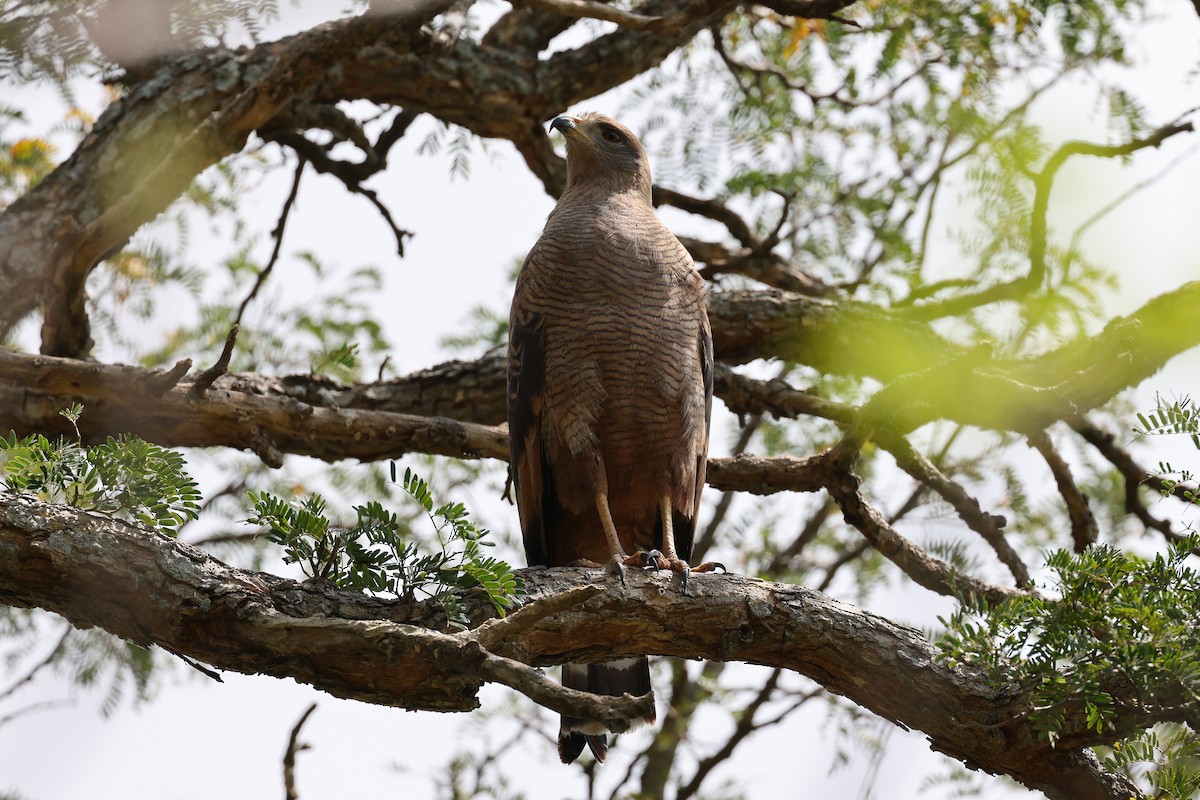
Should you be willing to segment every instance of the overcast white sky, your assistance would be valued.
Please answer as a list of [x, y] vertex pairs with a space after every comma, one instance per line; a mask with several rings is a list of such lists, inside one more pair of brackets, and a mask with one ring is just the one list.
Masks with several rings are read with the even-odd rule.
[[[61, 679], [41, 679], [19, 704], [72, 698], [68, 705], [0, 725], [0, 791], [13, 790], [28, 800], [56, 800], [75, 797], [185, 800], [276, 797], [282, 794], [280, 762], [290, 728], [311, 700], [321, 704], [302, 737], [314, 747], [300, 755], [297, 770], [303, 800], [353, 796], [432, 797], [430, 772], [482, 731], [465, 717], [412, 713], [337, 700], [290, 681], [227, 674], [223, 685], [195, 676], [181, 665], [153, 703], [137, 710], [123, 703], [109, 719], [101, 719], [94, 694], [72, 692]], [[387, 273], [387, 288], [378, 299], [393, 343], [392, 364], [399, 375], [446, 359], [436, 343], [478, 303], [504, 310], [509, 298], [508, 269], [536, 239], [552, 203], [508, 143], [491, 143], [491, 155], [475, 154], [470, 179], [450, 180], [448, 157], [417, 157], [419, 133], [397, 146], [390, 171], [371, 181], [402, 227], [415, 231], [403, 260], [396, 259], [391, 234], [364, 199], [349, 195], [334, 180], [309, 173], [288, 228], [284, 253], [311, 250], [344, 267], [375, 263]], [[1094, 256], [1120, 269], [1123, 290], [1112, 298], [1114, 313], [1126, 313], [1154, 295], [1200, 276], [1196, 216], [1200, 203], [1200, 158], [1191, 158], [1092, 231], [1087, 243]], [[865, 759], [829, 776], [828, 754], [812, 743], [828, 739], [823, 712], [809, 712], [747, 745], [737, 776], [751, 798], [800, 797], [856, 798]], [[1197, 17], [1188, 3], [1159, 3], [1167, 19], [1144, 27], [1130, 53], [1141, 66], [1128, 80], [1129, 88], [1148, 105], [1150, 120], [1160, 124], [1199, 102], [1194, 77], [1200, 54]], [[1081, 158], [1067, 167], [1055, 189], [1052, 221], [1063, 226], [1087, 217], [1123, 190], [1155, 173], [1195, 142], [1182, 137], [1155, 153], [1140, 153], [1130, 165]], [[921, 735], [894, 731], [874, 797], [915, 798], [918, 785], [936, 766]], [[1056, 137], [1104, 139], [1093, 99], [1073, 84], [1040, 101], [1034, 114]], [[528, 797], [584, 797], [579, 770], [560, 766], [549, 743], [537, 753], [514, 754], [541, 783]], [[244, 200], [241, 213], [265, 232], [272, 227], [291, 177], [280, 173]], [[63, 109], [52, 91], [16, 91], [0, 83], [7, 101], [28, 109], [35, 131], [61, 118]], [[911, 593], [898, 609], [895, 596], [876, 599], [890, 617], [931, 624], [945, 603]], [[1170, 366], [1147, 390], [1192, 393], [1199, 363], [1194, 355]], [[299, 11], [285, 11], [285, 28], [299, 29], [322, 17], [330, 3], [306, 2]], [[497, 505], [482, 512], [484, 524], [500, 531], [515, 528], [515, 512]], [[481, 696], [486, 709], [505, 704], [505, 690], [489, 689]], [[586, 108], [609, 111], [620, 107], [618, 96], [587, 103]], [[226, 254], [218, 241], [197, 254], [215, 260]], [[98, 92], [82, 94], [98, 113]], [[258, 256], [265, 261], [270, 245], [264, 234]], [[759, 672], [745, 669], [745, 682], [758, 680]], [[709, 721], [716, 732], [724, 722], [715, 716]], [[452, 306], [432, 302], [452, 296]], [[546, 714], [547, 732], [557, 724]]]

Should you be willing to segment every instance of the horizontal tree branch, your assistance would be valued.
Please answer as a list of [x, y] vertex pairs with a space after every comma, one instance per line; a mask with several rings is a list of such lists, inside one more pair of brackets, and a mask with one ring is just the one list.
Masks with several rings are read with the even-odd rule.
[[[445, 634], [439, 610], [430, 604], [385, 600], [231, 568], [199, 550], [139, 526], [6, 494], [0, 496], [0, 603], [51, 610], [81, 628], [97, 626], [143, 646], [156, 645], [220, 669], [293, 678], [335, 695], [383, 705], [444, 711], [473, 709], [481, 683], [498, 680], [554, 708], [611, 720], [645, 712], [644, 699], [591, 697], [559, 687], [530, 667], [642, 654], [743, 661], [794, 670], [891, 721], [926, 733], [932, 747], [977, 768], [1006, 773], [1057, 800], [1139, 796], [1130, 784], [1103, 772], [1086, 754], [1041, 742], [1025, 717], [1026, 702], [1009, 688], [989, 687], [978, 672], [944, 666], [922, 634], [805, 588], [728, 575], [695, 575], [684, 594], [671, 574], [632, 572], [624, 588], [603, 570], [535, 569], [522, 572], [531, 600], [508, 619], [459, 634]], [[1077, 747], [1104, 740], [1088, 732], [1085, 719], [1068, 718], [1064, 740]], [[463, 599], [482, 622], [490, 605], [468, 591]]]
[[[0, 431], [68, 435], [72, 428], [58, 412], [73, 402], [82, 402], [86, 409], [77, 426], [86, 443], [102, 442], [107, 437], [128, 432], [167, 447], [228, 447], [253, 451], [274, 467], [279, 465], [285, 452], [333, 461], [348, 458], [370, 461], [398, 458], [413, 451], [454, 457], [508, 459], [508, 427], [383, 411], [311, 405], [293, 397], [237, 391], [235, 379], [221, 378], [200, 397], [195, 397], [188, 382], [163, 391], [157, 380], [163, 373], [130, 366], [101, 364], [17, 353], [0, 348]], [[783, 491], [816, 491], [832, 478], [825, 462], [820, 459], [742, 457], [710, 460], [708, 482], [718, 489], [767, 494]]]
[[507, 429], [445, 418], [311, 405], [295, 398], [256, 394], [228, 388], [229, 378], [218, 379], [200, 398], [192, 396], [188, 382], [159, 393], [145, 387], [157, 373], [134, 367], [20, 354], [0, 349], [0, 429], [42, 433], [67, 432], [55, 418], [67, 397], [85, 405], [79, 428], [87, 442], [102, 441], [108, 436], [127, 432], [168, 447], [224, 446], [253, 451], [274, 467], [285, 453], [314, 456], [328, 461], [351, 458], [369, 461], [399, 457], [411, 451], [470, 458], [508, 458]]
[[662, 17], [642, 15], [593, 0], [515, 0], [514, 6], [533, 8], [573, 18], [588, 18], [613, 22], [621, 26], [642, 30], [664, 22]]
[[[1150, 376], [1173, 356], [1200, 344], [1200, 281], [1153, 299], [1129, 317], [1114, 320], [1099, 334], [1028, 359], [996, 359], [986, 350], [962, 351], [921, 324], [896, 320], [864, 304], [838, 303], [775, 291], [714, 294], [710, 307], [717, 353], [729, 362], [777, 356], [806, 363], [833, 374], [868, 374], [890, 382], [861, 409], [853, 409], [793, 390], [781, 381], [754, 381], [724, 367], [717, 369], [717, 392], [738, 412], [770, 411], [779, 415], [813, 414], [899, 435], [932, 420], [945, 419], [997, 430], [1041, 430], [1060, 419], [1071, 420]], [[81, 427], [90, 439], [131, 432], [166, 446], [229, 446], [252, 450], [275, 464], [284, 452], [329, 459], [386, 459], [415, 451], [457, 456], [506, 458], [506, 433], [494, 424], [504, 418], [504, 361], [500, 356], [445, 365], [403, 379], [347, 389], [310, 376], [279, 379], [226, 375], [201, 399], [186, 398], [179, 385], [164, 391], [180, 375], [0, 350], [0, 431], [66, 431], [58, 414], [67, 398], [89, 406]], [[745, 479], [732, 462], [726, 472], [731, 487]], [[788, 466], [789, 477], [777, 486], [797, 486], [796, 470]]]

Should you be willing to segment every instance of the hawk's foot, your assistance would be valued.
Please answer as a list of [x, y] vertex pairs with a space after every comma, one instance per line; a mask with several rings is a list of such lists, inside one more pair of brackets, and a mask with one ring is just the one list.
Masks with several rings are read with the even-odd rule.
[[652, 550], [643, 550], [639, 549], [636, 553], [624, 557], [623, 562], [628, 566], [634, 566], [646, 569], [652, 568], [656, 570], [668, 568], [667, 562], [660, 551], [656, 549]]

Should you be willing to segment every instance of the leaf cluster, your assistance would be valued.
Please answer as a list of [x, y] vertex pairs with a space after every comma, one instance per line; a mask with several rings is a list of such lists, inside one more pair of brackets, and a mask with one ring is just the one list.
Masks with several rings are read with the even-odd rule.
[[1061, 549], [1050, 555], [1047, 563], [1054, 576], [1048, 588], [1057, 598], [1021, 596], [992, 607], [967, 599], [946, 623], [948, 631], [938, 642], [941, 658], [948, 663], [978, 665], [998, 686], [1016, 683], [1029, 699], [1029, 716], [1039, 734], [1056, 743], [1065, 732], [1067, 715], [1083, 710], [1087, 728], [1100, 733], [1114, 730], [1118, 711], [1147, 723], [1179, 713], [1194, 705], [1200, 688], [1200, 574], [1184, 564], [1199, 540], [1194, 536], [1177, 543], [1171, 551], [1148, 560], [1107, 545], [1094, 546], [1077, 555]]
[[[0, 438], [0, 474], [4, 488], [11, 492], [32, 494], [47, 502], [59, 502], [125, 519], [131, 519], [173, 534], [186, 522], [198, 518], [200, 497], [196, 482], [186, 473], [183, 455], [132, 436], [109, 437], [100, 445], [82, 446], [77, 427], [75, 440], [62, 437], [52, 440], [40, 433], [18, 438], [14, 431]], [[77, 405], [60, 412], [75, 426], [83, 409]]]
[[[0, 3], [0, 70], [25, 84], [48, 79], [65, 92], [69, 92], [68, 82], [71, 77], [100, 70], [106, 63], [93, 42], [87, 26], [102, 22], [106, 12], [104, 0], [31, 0], [17, 3]], [[169, 34], [180, 49], [214, 46], [232, 36], [258, 41], [264, 25], [279, 17], [278, 0], [199, 0], [195, 2], [167, 4]]]
[[[1133, 433], [1139, 437], [1162, 435], [1187, 435], [1195, 448], [1200, 449], [1200, 410], [1190, 396], [1186, 395], [1179, 399], [1169, 402], [1161, 396], [1156, 397], [1156, 408], [1146, 413], [1137, 413], [1139, 424], [1133, 428]], [[1168, 461], [1159, 461], [1158, 466], [1158, 488], [1163, 497], [1175, 496], [1189, 503], [1196, 503], [1198, 499], [1196, 489], [1183, 485], [1195, 479], [1195, 474], [1188, 468], [1178, 468]]]
[[1177, 725], [1164, 725], [1115, 744], [1103, 762], [1106, 769], [1114, 772], [1119, 770], [1139, 777], [1154, 793], [1154, 797], [1166, 800], [1187, 800], [1200, 794], [1200, 738], [1188, 727]]
[[1139, 425], [1133, 427], [1133, 433], [1139, 437], [1155, 435], [1188, 435], [1196, 449], [1200, 449], [1200, 410], [1190, 396], [1186, 395], [1179, 399], [1169, 402], [1161, 396], [1156, 398], [1156, 408], [1146, 413], [1137, 413]]
[[13, 200], [26, 192], [52, 170], [55, 164], [56, 148], [48, 138], [37, 136], [8, 136], [8, 129], [26, 122], [26, 117], [19, 109], [0, 104], [0, 208], [4, 208]]
[[341, 588], [394, 595], [405, 599], [432, 598], [441, 604], [452, 627], [464, 629], [471, 623], [455, 592], [459, 589], [482, 589], [501, 617], [513, 606], [521, 591], [520, 581], [506, 562], [483, 554], [482, 548], [495, 545], [487, 539], [490, 532], [474, 523], [462, 503], [435, 504], [428, 482], [406, 468], [401, 485], [433, 527], [439, 546], [435, 552], [421, 552], [406, 521], [376, 501], [353, 507], [358, 519], [349, 527], [335, 526], [327, 515], [325, 500], [316, 493], [293, 503], [265, 492], [249, 494], [254, 512], [247, 522], [264, 527], [269, 540], [283, 547], [285, 563], [297, 563], [309, 578], [328, 581]]

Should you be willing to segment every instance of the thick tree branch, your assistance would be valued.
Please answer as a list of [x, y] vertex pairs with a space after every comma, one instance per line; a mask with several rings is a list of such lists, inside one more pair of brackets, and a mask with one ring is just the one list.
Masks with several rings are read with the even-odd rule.
[[[604, 698], [568, 689], [529, 667], [483, 649], [473, 636], [443, 634], [444, 620], [433, 607], [382, 601], [230, 568], [190, 546], [133, 525], [5, 494], [0, 496], [0, 549], [6, 556], [0, 579], [0, 602], [21, 607], [38, 606], [57, 612], [80, 628], [98, 626], [138, 644], [151, 645], [228, 670], [296, 678], [337, 696], [415, 709], [461, 711], [477, 707], [476, 692], [483, 681], [507, 684], [551, 709], [609, 720], [618, 729], [649, 710], [650, 698]], [[397, 622], [396, 613], [409, 616]]]
[[987, 429], [1036, 432], [1059, 420], [1070, 420], [1107, 402], [1127, 387], [1135, 386], [1158, 371], [1172, 357], [1200, 345], [1200, 316], [1194, 312], [1200, 305], [1200, 282], [1191, 282], [1151, 300], [1128, 317], [1112, 319], [1098, 335], [1072, 341], [1044, 354], [1024, 359], [998, 359], [986, 348], [960, 352], [956, 359], [948, 359], [927, 370], [908, 374], [879, 391], [863, 410], [865, 425], [904, 433], [936, 419], [949, 419]]
[[[776, 356], [805, 363], [832, 374], [865, 374], [891, 381], [858, 411], [792, 390], [781, 382], [756, 382], [723, 369], [717, 370], [717, 396], [728, 395], [735, 411], [814, 414], [898, 435], [938, 418], [999, 430], [1039, 430], [1060, 419], [1072, 420], [1153, 374], [1173, 356], [1200, 344], [1200, 281], [1153, 299], [1129, 317], [1114, 320], [1098, 335], [1028, 359], [996, 359], [986, 350], [962, 351], [924, 325], [896, 319], [867, 304], [837, 303], [773, 291], [720, 293], [709, 304], [718, 356], [731, 362]], [[168, 446], [229, 446], [252, 449], [278, 462], [278, 453], [306, 454], [329, 460], [342, 458], [383, 459], [411, 451], [504, 458], [508, 450], [503, 430], [478, 423], [504, 420], [504, 363], [498, 356], [471, 363], [456, 362], [395, 381], [347, 389], [310, 377], [271, 380], [249, 376], [225, 376], [201, 402], [185, 399], [186, 382], [163, 392], [176, 379], [132, 367], [108, 366], [0, 351], [0, 430], [64, 431], [58, 414], [68, 397], [90, 407], [83, 421], [86, 436], [97, 438], [126, 431]], [[755, 479], [749, 467], [734, 460], [712, 472], [713, 485], [754, 491]], [[767, 491], [805, 487], [818, 480], [798, 466], [776, 461]]]
[[[368, 461], [398, 458], [411, 451], [465, 458], [509, 458], [507, 426], [488, 426], [445, 418], [329, 406], [315, 406], [293, 398], [237, 391], [224, 379], [196, 398], [188, 382], [156, 395], [144, 387], [157, 375], [135, 367], [106, 365], [15, 353], [0, 348], [0, 430], [68, 434], [69, 425], [57, 412], [72, 402], [83, 402], [86, 410], [78, 425], [85, 442], [100, 442], [110, 435], [127, 432], [168, 447], [222, 446], [253, 451], [271, 466], [280, 466], [284, 452], [332, 461], [350, 457]], [[816, 491], [832, 479], [826, 461], [820, 459], [742, 457], [710, 460], [708, 480], [717, 489], [766, 494], [784, 491]]]
[[310, 405], [294, 398], [254, 394], [227, 388], [227, 379], [218, 380], [198, 399], [185, 382], [155, 397], [143, 387], [147, 378], [156, 374], [134, 367], [105, 365], [0, 351], [0, 428], [28, 431], [27, 419], [40, 419], [35, 428], [47, 433], [66, 431], [55, 418], [64, 398], [75, 397], [86, 406], [79, 427], [86, 441], [102, 441], [110, 434], [128, 432], [167, 446], [223, 446], [254, 451], [276, 466], [282, 453], [308, 455], [331, 461], [346, 458], [381, 460], [416, 451], [460, 457], [507, 458], [508, 447], [506, 429], [444, 418]]
[[[887, 719], [928, 734], [932, 747], [977, 768], [1008, 774], [1058, 800], [1138, 796], [1079, 752], [1041, 742], [1025, 718], [1026, 703], [1009, 689], [990, 688], [977, 673], [939, 663], [929, 642], [919, 633], [802, 587], [723, 575], [695, 575], [685, 595], [669, 575], [633, 572], [623, 588], [602, 570], [525, 570], [531, 601], [513, 615], [502, 641], [481, 631], [453, 635], [442, 632], [439, 610], [426, 604], [382, 600], [231, 568], [189, 546], [134, 525], [9, 495], [0, 497], [0, 603], [55, 611], [80, 628], [97, 626], [144, 646], [156, 644], [221, 669], [294, 678], [335, 695], [385, 705], [445, 711], [473, 709], [480, 684], [494, 680], [517, 688], [547, 706], [614, 722], [645, 711], [646, 698], [604, 698], [568, 690], [528, 666], [641, 654], [745, 661], [797, 671]], [[548, 615], [538, 605], [566, 590], [590, 587], [602, 583], [577, 604], [556, 604]], [[1067, 718], [1072, 748], [1107, 739], [1087, 732], [1086, 720]], [[467, 593], [463, 600], [484, 617], [489, 602]], [[536, 617], [532, 625], [517, 622], [524, 613]]]

